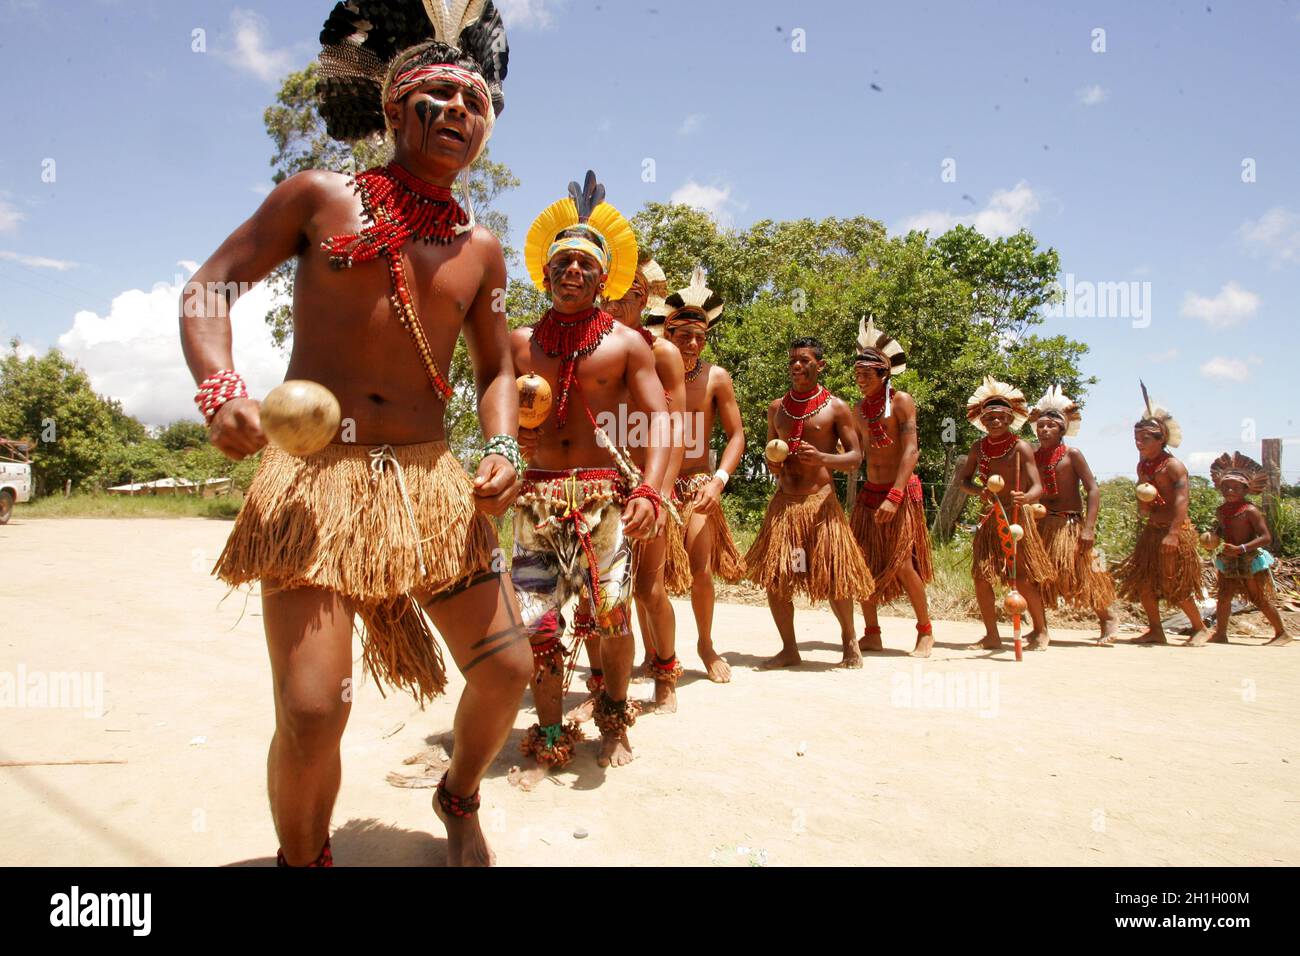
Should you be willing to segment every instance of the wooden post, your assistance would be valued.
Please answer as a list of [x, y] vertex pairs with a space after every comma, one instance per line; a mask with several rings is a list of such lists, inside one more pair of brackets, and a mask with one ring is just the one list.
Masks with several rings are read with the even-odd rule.
[[1268, 480], [1262, 499], [1262, 507], [1270, 533], [1274, 539], [1271, 545], [1276, 546], [1276, 525], [1281, 499], [1281, 439], [1262, 439], [1262, 451], [1261, 462], [1267, 472]]
[[948, 474], [948, 482], [932, 527], [932, 534], [935, 539], [945, 541], [950, 539], [967, 497], [961, 489], [957, 476], [963, 468], [967, 455], [959, 455], [954, 458], [952, 471]]
[[71, 479], [67, 479], [65, 483], [64, 492], [65, 498], [70, 497], [72, 483]]

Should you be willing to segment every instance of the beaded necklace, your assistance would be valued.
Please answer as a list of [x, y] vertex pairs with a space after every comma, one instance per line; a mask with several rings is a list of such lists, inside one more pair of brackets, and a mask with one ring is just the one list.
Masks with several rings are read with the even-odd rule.
[[695, 366], [685, 374], [685, 378], [686, 382], [693, 382], [708, 364], [701, 359], [697, 359]]
[[812, 392], [800, 395], [791, 388], [781, 399], [781, 410], [795, 423], [787, 441], [790, 451], [795, 452], [801, 442], [805, 421], [820, 412], [832, 398], [831, 393], [819, 383]]
[[1004, 458], [1017, 445], [1018, 439], [1014, 433], [1010, 433], [1006, 436], [1006, 444], [999, 451], [994, 439], [990, 436], [982, 437], [979, 443], [978, 457], [978, 472], [981, 478], [986, 481], [989, 476], [992, 462]]
[[558, 377], [560, 396], [556, 411], [557, 427], [562, 429], [566, 423], [570, 390], [576, 379], [577, 359], [594, 351], [613, 328], [614, 318], [594, 305], [588, 312], [563, 317], [552, 308], [533, 327], [533, 339], [550, 358], [562, 358]]
[[1217, 510], [1217, 515], [1221, 522], [1233, 519], [1237, 517], [1248, 510], [1251, 506], [1250, 502], [1245, 501], [1232, 505], [1226, 503], [1220, 506]]
[[877, 397], [864, 397], [860, 404], [860, 411], [867, 424], [870, 437], [870, 447], [875, 448], [887, 447], [893, 444], [884, 423], [885, 412], [887, 404], [892, 396], [892, 389], [887, 383]]
[[468, 217], [452, 197], [450, 189], [425, 182], [393, 162], [359, 174], [353, 179], [353, 187], [361, 198], [365, 220], [372, 224], [356, 234], [343, 234], [328, 238], [320, 244], [333, 268], [343, 269], [384, 255], [389, 267], [392, 305], [400, 323], [412, 338], [434, 391], [445, 403], [454, 391], [438, 368], [418, 315], [401, 250], [407, 239], [416, 238], [426, 243], [449, 244], [468, 221]]
[[[1149, 462], [1145, 459], [1138, 459], [1137, 472], [1140, 481], [1154, 485], [1154, 479], [1166, 466], [1173, 456], [1167, 451], [1162, 451], [1157, 457]], [[1152, 503], [1156, 506], [1164, 506], [1167, 502], [1158, 491], [1156, 497]]]
[[1046, 496], [1053, 498], [1057, 496], [1058, 490], [1056, 475], [1056, 467], [1064, 456], [1069, 452], [1067, 446], [1062, 442], [1049, 452], [1041, 447], [1035, 450], [1034, 457], [1042, 479]]

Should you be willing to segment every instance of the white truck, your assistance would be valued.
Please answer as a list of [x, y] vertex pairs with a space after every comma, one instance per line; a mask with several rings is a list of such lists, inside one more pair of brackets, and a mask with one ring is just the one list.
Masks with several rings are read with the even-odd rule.
[[6, 524], [9, 520], [15, 503], [28, 501], [31, 496], [32, 483], [30, 459], [31, 446], [28, 442], [14, 441], [0, 438], [0, 525]]

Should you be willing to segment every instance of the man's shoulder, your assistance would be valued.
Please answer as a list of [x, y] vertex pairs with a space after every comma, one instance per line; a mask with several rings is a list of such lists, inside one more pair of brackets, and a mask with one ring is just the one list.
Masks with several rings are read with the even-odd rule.
[[1068, 447], [1066, 458], [1070, 464], [1087, 464], [1086, 457], [1082, 450], [1076, 446], [1072, 445]]
[[912, 395], [905, 391], [899, 390], [893, 390], [891, 398], [891, 404], [895, 415], [899, 409], [914, 415], [916, 409], [915, 401]]
[[338, 201], [346, 201], [352, 203], [357, 201], [351, 178], [344, 174], [327, 170], [309, 169], [297, 173], [287, 178], [277, 186], [275, 192], [315, 198], [319, 202]]
[[733, 381], [731, 376], [727, 369], [722, 366], [711, 362], [708, 370], [709, 384], [713, 386], [725, 386], [729, 387], [733, 386]]

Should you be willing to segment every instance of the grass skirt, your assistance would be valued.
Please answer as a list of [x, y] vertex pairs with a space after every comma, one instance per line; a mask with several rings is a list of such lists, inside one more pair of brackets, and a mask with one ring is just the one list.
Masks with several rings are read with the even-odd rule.
[[813, 600], [867, 600], [874, 588], [873, 579], [832, 486], [828, 485], [817, 492], [807, 495], [792, 495], [778, 490], [770, 501], [760, 532], [744, 559], [748, 578], [773, 595], [787, 598], [798, 592]]
[[[972, 554], [974, 571], [995, 588], [999, 583], [1010, 584], [1007, 563], [997, 532], [998, 518], [994, 508], [985, 515], [972, 543]], [[1016, 562], [1019, 573], [1042, 588], [1050, 583], [1054, 576], [1054, 569], [1041, 540], [1034, 518], [1023, 507], [1019, 509], [1018, 521], [1025, 533], [1016, 546]]]
[[[712, 537], [710, 568], [711, 574], [729, 583], [735, 583], [743, 579], [745, 575], [743, 560], [736, 546], [724, 513], [720, 506], [715, 513], [709, 515], [701, 532]], [[689, 555], [685, 548], [685, 532], [694, 514], [693, 499], [700, 489], [714, 477], [707, 473], [698, 473], [676, 480], [676, 494], [682, 503], [683, 524], [680, 530], [682, 537], [681, 559], [684, 565], [684, 576], [679, 578], [680, 589], [676, 590], [670, 585], [668, 590], [675, 595], [689, 594], [692, 577], [690, 571]]]
[[[410, 691], [421, 704], [443, 692], [447, 678], [440, 648], [429, 623], [409, 592], [433, 594], [448, 591], [489, 570], [497, 538], [491, 523], [474, 508], [471, 479], [442, 441], [377, 448], [334, 443], [314, 455], [299, 457], [268, 446], [214, 572], [232, 587], [260, 579], [266, 588], [314, 587], [336, 592], [349, 601], [365, 624], [363, 664], [376, 680]], [[416, 524], [406, 509], [408, 499]]]
[[874, 600], [885, 605], [906, 595], [900, 575], [901, 570], [910, 563], [925, 584], [933, 580], [932, 558], [923, 502], [907, 493], [892, 520], [884, 524], [875, 522], [876, 496], [868, 494], [865, 488], [858, 493], [850, 524], [855, 538], [861, 547], [875, 583]]
[[1117, 600], [1114, 584], [1094, 548], [1082, 549], [1079, 544], [1083, 523], [1080, 515], [1073, 513], [1049, 513], [1038, 522], [1038, 530], [1055, 572], [1055, 579], [1041, 588], [1045, 606], [1050, 608], [1056, 606], [1059, 598], [1074, 607], [1102, 614]]
[[1160, 600], [1173, 604], [1180, 604], [1189, 599], [1199, 600], [1203, 597], [1201, 559], [1197, 551], [1198, 537], [1190, 522], [1185, 520], [1178, 533], [1178, 547], [1173, 555], [1162, 554], [1161, 542], [1168, 531], [1167, 527], [1148, 524], [1140, 531], [1133, 553], [1115, 568], [1113, 575], [1118, 594], [1127, 601], [1140, 602], [1142, 592], [1148, 588]]

